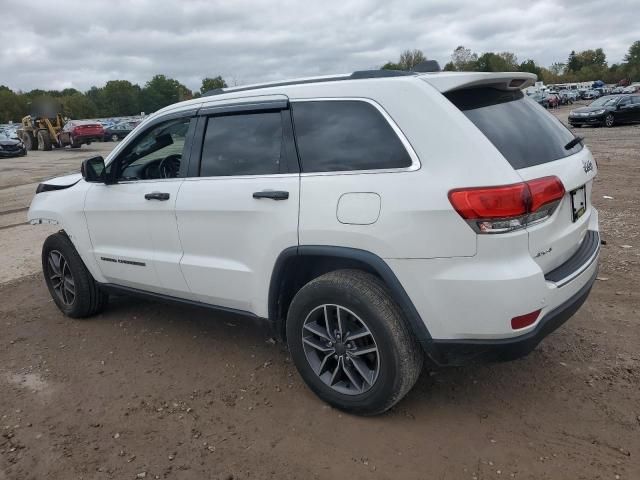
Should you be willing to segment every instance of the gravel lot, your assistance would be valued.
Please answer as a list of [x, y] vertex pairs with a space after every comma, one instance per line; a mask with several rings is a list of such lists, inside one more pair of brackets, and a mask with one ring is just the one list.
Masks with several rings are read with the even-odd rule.
[[[548, 338], [529, 357], [509, 363], [425, 372], [412, 392], [388, 414], [374, 418], [351, 417], [325, 406], [301, 382], [282, 345], [271, 342], [266, 332], [242, 318], [213, 316], [207, 311], [124, 298], [115, 299], [103, 315], [84, 321], [64, 319], [51, 301], [39, 271], [39, 248], [51, 228], [21, 225], [38, 180], [77, 169], [82, 158], [107, 152], [114, 144], [95, 144], [77, 151], [35, 152], [17, 161], [0, 159], [0, 479], [116, 479], [155, 478], [186, 479], [312, 478], [535, 479], [640, 479], [640, 240], [639, 235], [640, 125], [577, 130], [595, 154], [599, 168], [593, 200], [600, 212], [603, 248], [599, 278], [588, 301], [571, 321]], [[567, 107], [553, 112], [566, 122]]]

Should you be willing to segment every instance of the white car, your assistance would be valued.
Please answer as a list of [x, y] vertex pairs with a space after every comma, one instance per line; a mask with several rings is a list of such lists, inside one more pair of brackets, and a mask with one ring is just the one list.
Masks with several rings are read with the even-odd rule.
[[109, 293], [144, 295], [253, 316], [266, 320], [286, 342], [302, 378], [318, 396], [341, 410], [374, 415], [391, 407], [409, 391], [420, 375], [424, 354], [440, 366], [523, 356], [574, 313], [586, 299], [596, 275], [600, 243], [597, 212], [589, 202], [597, 166], [587, 148], [555, 118], [521, 93], [537, 79], [528, 73], [397, 72], [365, 71], [351, 74], [219, 90], [204, 97], [172, 105], [147, 118], [106, 157], [85, 160], [80, 173], [41, 183], [28, 213], [30, 223], [55, 223], [62, 229], [44, 242], [42, 258], [45, 279], [56, 305], [69, 317], [87, 317], [104, 309]]

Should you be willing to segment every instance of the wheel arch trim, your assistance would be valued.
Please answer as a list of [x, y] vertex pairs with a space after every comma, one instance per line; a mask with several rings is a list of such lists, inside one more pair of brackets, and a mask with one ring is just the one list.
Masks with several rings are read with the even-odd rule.
[[431, 343], [432, 338], [425, 324], [407, 293], [395, 274], [386, 262], [380, 257], [369, 251], [349, 247], [316, 245], [304, 245], [295, 247], [290, 247], [282, 251], [275, 262], [270, 282], [268, 294], [268, 313], [270, 321], [277, 332], [282, 332], [283, 323], [287, 320], [278, 314], [278, 300], [283, 281], [287, 276], [286, 265], [289, 260], [296, 257], [312, 256], [320, 256], [354, 260], [366, 265], [384, 281], [392, 296], [401, 309], [415, 337], [423, 347]]

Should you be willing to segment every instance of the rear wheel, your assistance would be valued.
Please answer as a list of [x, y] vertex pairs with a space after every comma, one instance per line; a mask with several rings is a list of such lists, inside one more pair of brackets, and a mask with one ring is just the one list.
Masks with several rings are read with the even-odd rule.
[[118, 135], [117, 134], [113, 134], [111, 137], [111, 139], [113, 142], [117, 142], [119, 139]]
[[606, 115], [605, 120], [605, 126], [609, 128], [613, 127], [615, 123], [615, 119], [613, 115], [613, 114], [610, 113]]
[[287, 340], [293, 361], [305, 382], [320, 398], [337, 408], [358, 414], [373, 415], [384, 412], [400, 400], [414, 385], [422, 368], [423, 352], [407, 327], [400, 310], [381, 281], [370, 273], [354, 270], [341, 270], [322, 275], [304, 286], [293, 299], [287, 318]]
[[48, 132], [43, 130], [39, 130], [37, 134], [38, 144], [38, 150], [43, 151], [50, 151], [52, 148], [51, 140]]
[[53, 300], [61, 311], [69, 317], [80, 318], [91, 316], [103, 310], [108, 301], [108, 295], [101, 290], [87, 269], [72, 243], [64, 233], [60, 232], [50, 236], [45, 240], [42, 252], [42, 265], [46, 283]]

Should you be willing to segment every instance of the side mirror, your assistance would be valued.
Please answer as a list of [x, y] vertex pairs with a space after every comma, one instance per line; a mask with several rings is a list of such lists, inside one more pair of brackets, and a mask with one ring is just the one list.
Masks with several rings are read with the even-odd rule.
[[105, 173], [105, 167], [104, 160], [102, 156], [98, 156], [87, 159], [82, 162], [81, 169], [81, 173], [85, 181], [89, 182], [98, 183], [104, 183], [106, 178]]

